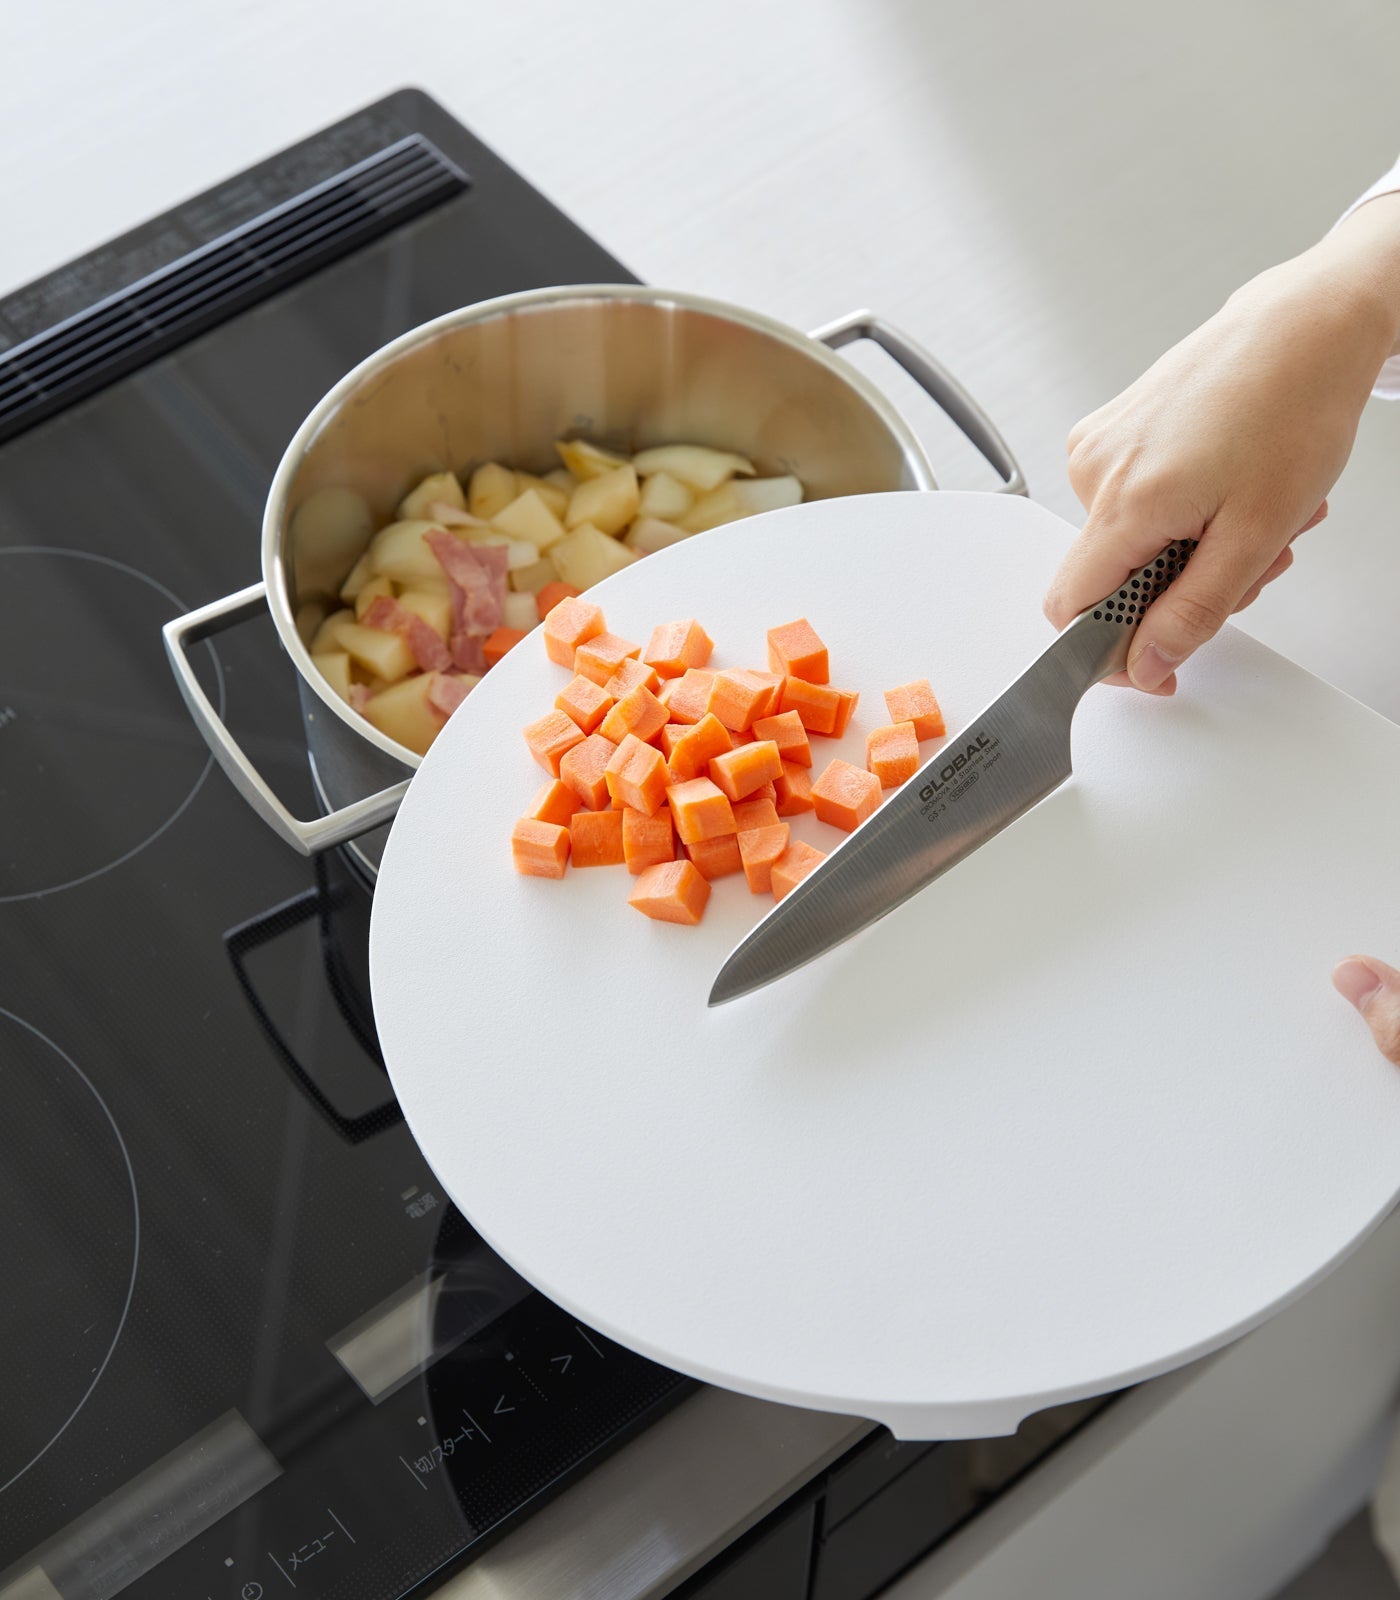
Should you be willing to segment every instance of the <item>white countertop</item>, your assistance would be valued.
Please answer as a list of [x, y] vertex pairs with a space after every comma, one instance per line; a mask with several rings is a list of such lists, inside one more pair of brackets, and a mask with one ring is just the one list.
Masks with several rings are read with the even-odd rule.
[[[400, 85], [423, 86], [646, 279], [742, 301], [806, 327], [867, 303], [931, 346], [989, 408], [1022, 460], [1034, 499], [1079, 521], [1064, 472], [1064, 436], [1074, 420], [1121, 388], [1252, 273], [1312, 240], [1395, 157], [1400, 15], [1390, 0], [1184, 0], [1153, 7], [1098, 0], [972, 5], [913, 0], [716, 0], [694, 5], [628, 0], [591, 8], [546, 1], [227, 0], [218, 9], [163, 0], [12, 0], [6, 12], [6, 92], [0, 111], [0, 294]], [[1399, 721], [1400, 407], [1372, 403], [1328, 522], [1301, 542], [1297, 569], [1249, 614], [1258, 636]], [[931, 428], [934, 461], [948, 487], [983, 487], [991, 478], [969, 450]]]

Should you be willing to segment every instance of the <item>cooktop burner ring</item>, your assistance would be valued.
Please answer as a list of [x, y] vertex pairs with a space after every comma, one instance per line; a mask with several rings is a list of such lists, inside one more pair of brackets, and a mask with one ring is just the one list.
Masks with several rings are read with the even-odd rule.
[[100, 1112], [115, 1139], [125, 1177], [131, 1203], [131, 1235], [130, 1266], [126, 1286], [114, 1327], [104, 1353], [93, 1369], [90, 1380], [71, 1409], [42, 1446], [22, 1465], [0, 1484], [0, 1496], [30, 1470], [58, 1441], [82, 1410], [100, 1382], [123, 1333], [134, 1297], [140, 1250], [140, 1206], [131, 1157], [115, 1117], [92, 1081], [66, 1052], [38, 1027], [0, 1005], [0, 1020], [16, 1026], [41, 1044], [76, 1077]]
[[[159, 820], [151, 827], [147, 818], [137, 841], [84, 870], [31, 886], [7, 890], [0, 878], [0, 905], [43, 898], [93, 881], [130, 861], [161, 837], [188, 809], [211, 772], [214, 762], [212, 754], [206, 750], [191, 782], [177, 777], [169, 787], [180, 798], [172, 805], [158, 804]], [[0, 557], [35, 557], [77, 561], [133, 578], [167, 602], [172, 617], [190, 608], [167, 586], [126, 562], [99, 553], [70, 547], [31, 545], [0, 545]], [[226, 689], [223, 667], [211, 643], [206, 641], [207, 659], [212, 665], [211, 680], [221, 718], [226, 712]], [[8, 724], [24, 717], [7, 702], [24, 696], [0, 681], [0, 738], [5, 736]], [[172, 709], [179, 705], [179, 728], [195, 729], [178, 698], [173, 676], [167, 673]], [[156, 636], [152, 629], [152, 645], [158, 648]]]

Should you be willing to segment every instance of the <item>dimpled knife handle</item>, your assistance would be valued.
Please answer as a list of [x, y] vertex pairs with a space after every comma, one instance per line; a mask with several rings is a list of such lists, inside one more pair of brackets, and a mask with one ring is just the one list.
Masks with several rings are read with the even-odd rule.
[[1148, 608], [1183, 570], [1198, 541], [1183, 538], [1167, 546], [1158, 557], [1132, 575], [1121, 588], [1090, 609], [1089, 614], [1096, 620], [1125, 625], [1130, 633]]

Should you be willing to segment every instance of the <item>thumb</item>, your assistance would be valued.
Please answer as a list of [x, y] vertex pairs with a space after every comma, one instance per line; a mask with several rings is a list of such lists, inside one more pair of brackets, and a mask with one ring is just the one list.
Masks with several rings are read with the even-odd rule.
[[1393, 1063], [1400, 1065], [1400, 971], [1370, 956], [1353, 956], [1342, 962], [1333, 970], [1332, 979], [1334, 986], [1364, 1017], [1382, 1054]]

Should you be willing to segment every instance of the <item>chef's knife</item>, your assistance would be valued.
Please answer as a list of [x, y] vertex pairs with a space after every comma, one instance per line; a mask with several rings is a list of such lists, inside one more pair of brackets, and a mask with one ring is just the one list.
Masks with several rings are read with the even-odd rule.
[[1181, 539], [1125, 581], [1121, 588], [1076, 618], [1001, 696], [959, 733], [765, 917], [732, 952], [713, 983], [708, 1005], [717, 1006], [757, 989], [807, 963], [897, 907], [1032, 808], [1071, 775], [1070, 723], [1080, 699], [1089, 688], [1125, 666], [1131, 638], [1144, 612], [1183, 568], [1196, 542]]

